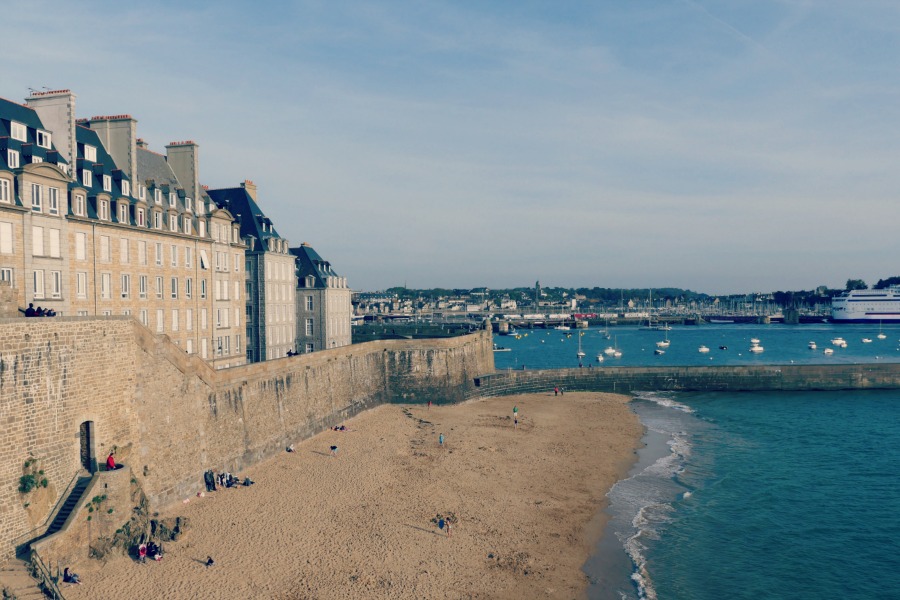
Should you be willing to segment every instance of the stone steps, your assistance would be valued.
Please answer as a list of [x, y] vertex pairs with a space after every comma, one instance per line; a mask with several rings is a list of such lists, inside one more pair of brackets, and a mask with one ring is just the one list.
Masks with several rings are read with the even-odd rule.
[[41, 589], [38, 581], [31, 576], [30, 567], [24, 562], [18, 559], [13, 559], [0, 567], [0, 588], [6, 588], [14, 595], [17, 600], [35, 600], [47, 598]]

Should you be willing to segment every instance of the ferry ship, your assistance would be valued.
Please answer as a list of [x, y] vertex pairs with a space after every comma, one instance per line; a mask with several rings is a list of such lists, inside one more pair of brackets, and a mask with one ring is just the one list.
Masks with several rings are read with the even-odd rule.
[[832, 322], [843, 322], [900, 321], [900, 285], [894, 285], [884, 289], [872, 289], [847, 291], [832, 299]]

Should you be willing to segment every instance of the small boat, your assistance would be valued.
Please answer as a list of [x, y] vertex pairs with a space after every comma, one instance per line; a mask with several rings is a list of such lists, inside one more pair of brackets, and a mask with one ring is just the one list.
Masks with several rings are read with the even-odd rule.
[[721, 350], [726, 350], [728, 349], [727, 346], [723, 345], [720, 345], [719, 348]]
[[604, 358], [603, 354], [598, 354], [596, 358], [597, 362], [603, 362], [604, 360]]
[[666, 351], [661, 348], [657, 348], [654, 350], [654, 354], [657, 355], [664, 355]]
[[493, 347], [493, 351], [496, 352], [507, 352], [512, 351], [510, 350], [512, 349], [501, 346], [496, 345], [498, 344], [494, 344]]
[[815, 341], [810, 341], [808, 344], [808, 348], [812, 350], [813, 350], [817, 349], [817, 345]]
[[836, 346], [841, 346], [844, 344], [846, 344], [845, 340], [841, 337], [836, 337], [831, 340], [832, 344]]
[[750, 347], [749, 350], [752, 353], [761, 353], [765, 350], [764, 349], [761, 345], [755, 344]]
[[832, 355], [834, 352], [835, 351], [831, 348], [827, 348], [824, 350], [824, 354], [827, 355]]
[[871, 343], [872, 341], [872, 339], [868, 338], [862, 338], [862, 343]]
[[709, 348], [707, 346], [703, 345], [702, 345], [698, 348], [698, 352], [701, 353], [707, 353], [709, 352]]
[[565, 331], [567, 331], [571, 329], [569, 326], [563, 325], [559, 325], [555, 327], [556, 330]]
[[656, 346], [659, 348], [668, 348], [670, 344], [669, 340], [668, 339], [668, 329], [666, 329], [664, 340], [656, 342]]
[[622, 356], [622, 352], [617, 350], [613, 353], [614, 358], [621, 358]]
[[758, 338], [751, 338], [750, 341], [751, 345], [757, 345], [760, 343], [760, 339]]
[[877, 338], [882, 340], [887, 338], [886, 334], [883, 334], [881, 321], [879, 321], [879, 332], [877, 336]]
[[604, 351], [604, 352], [607, 356], [611, 356], [615, 354], [616, 350], [615, 348], [611, 347], [607, 347]]
[[578, 343], [578, 350], [576, 354], [577, 357], [580, 365], [582, 360], [586, 354], [582, 349], [581, 342], [581, 337], [579, 334]]

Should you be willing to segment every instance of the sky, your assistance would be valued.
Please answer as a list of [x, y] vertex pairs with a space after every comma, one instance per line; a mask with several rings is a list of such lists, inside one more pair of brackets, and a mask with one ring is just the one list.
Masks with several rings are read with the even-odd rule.
[[411, 288], [544, 287], [678, 287], [714, 294], [812, 289], [821, 285], [842, 288], [848, 279], [876, 280], [900, 274], [897, 197], [900, 193], [900, 5], [894, 1], [781, 0], [395, 1], [146, 1], [139, 3], [37, 0], [3, 6], [4, 61], [0, 67], [0, 96], [22, 103], [32, 89], [72, 89], [79, 117], [129, 113], [138, 120], [138, 134], [158, 153], [171, 141], [191, 139], [200, 145], [200, 181], [212, 188], [235, 186], [246, 179], [258, 185], [258, 203], [292, 245], [310, 243], [356, 290], [371, 291], [404, 285]]

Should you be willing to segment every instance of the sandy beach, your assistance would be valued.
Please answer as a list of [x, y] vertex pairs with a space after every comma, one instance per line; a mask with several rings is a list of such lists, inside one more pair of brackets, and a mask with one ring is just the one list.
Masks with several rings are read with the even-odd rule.
[[[595, 518], [605, 502], [605, 494], [633, 463], [643, 429], [622, 395], [574, 392], [558, 398], [549, 393], [474, 401], [456, 406], [381, 406], [347, 421], [348, 432], [328, 431], [295, 445], [296, 452], [279, 455], [239, 475], [256, 481], [255, 485], [211, 492], [165, 512], [190, 518], [190, 529], [179, 541], [165, 544], [163, 561], [140, 564], [124, 556], [103, 564], [87, 559], [73, 566], [85, 583], [62, 589], [68, 600], [148, 598], [230, 599], [473, 598], [583, 598], [587, 583], [581, 568], [600, 533], [601, 519]], [[431, 520], [451, 512], [458, 517], [450, 538]], [[518, 407], [519, 426], [514, 428], [513, 407]], [[203, 566], [208, 555], [215, 559], [214, 567]], [[437, 441], [442, 432], [446, 440], [442, 448]], [[337, 457], [329, 450], [338, 445]]]

